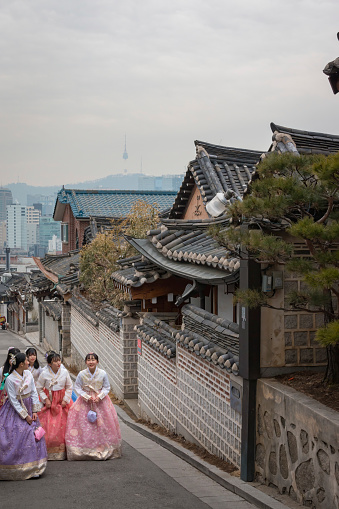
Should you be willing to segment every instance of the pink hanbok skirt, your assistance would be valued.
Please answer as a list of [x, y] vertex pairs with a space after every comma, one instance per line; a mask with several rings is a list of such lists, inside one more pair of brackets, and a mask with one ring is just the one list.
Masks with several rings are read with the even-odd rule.
[[[105, 460], [121, 457], [121, 433], [116, 411], [109, 397], [110, 396], [106, 396], [98, 403], [87, 402], [84, 398], [80, 397], [76, 400], [70, 409], [68, 416], [65, 440], [68, 460]], [[97, 420], [93, 423], [89, 422], [87, 415], [90, 410], [97, 412]]]
[[[50, 409], [44, 406], [38, 414], [40, 422], [46, 433], [45, 437], [48, 455], [48, 460], [66, 460], [65, 431], [66, 433], [66, 423], [69, 410], [73, 402], [72, 401], [64, 407], [61, 406], [62, 401], [65, 394], [65, 389], [52, 392], [52, 403]], [[48, 390], [44, 389], [44, 391], [49, 398]]]
[[5, 389], [1, 390], [0, 391], [0, 408], [2, 407], [5, 402], [7, 398], [7, 394], [5, 390]]

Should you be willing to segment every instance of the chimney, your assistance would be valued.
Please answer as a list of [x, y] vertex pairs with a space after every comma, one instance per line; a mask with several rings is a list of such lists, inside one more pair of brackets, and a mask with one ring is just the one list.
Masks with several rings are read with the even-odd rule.
[[10, 248], [6, 247], [8, 248], [5, 248], [6, 258], [6, 272], [9, 272], [10, 270]]

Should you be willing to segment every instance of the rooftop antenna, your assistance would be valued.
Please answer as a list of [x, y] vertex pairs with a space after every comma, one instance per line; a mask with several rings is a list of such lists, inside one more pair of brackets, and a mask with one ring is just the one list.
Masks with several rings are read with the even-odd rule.
[[142, 161], [142, 157], [141, 155], [140, 168], [140, 172], [143, 173]]
[[126, 147], [126, 133], [125, 136], [125, 145], [123, 155], [123, 159], [126, 160], [128, 159], [128, 155]]

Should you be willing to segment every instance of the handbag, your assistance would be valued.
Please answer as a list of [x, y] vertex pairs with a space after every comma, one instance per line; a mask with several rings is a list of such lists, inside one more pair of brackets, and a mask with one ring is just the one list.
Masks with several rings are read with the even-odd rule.
[[90, 409], [87, 415], [87, 418], [90, 423], [95, 423], [97, 419], [97, 413], [95, 411], [91, 410]]
[[42, 427], [41, 425], [34, 430], [35, 440], [38, 441], [44, 436], [46, 432], [45, 431]]

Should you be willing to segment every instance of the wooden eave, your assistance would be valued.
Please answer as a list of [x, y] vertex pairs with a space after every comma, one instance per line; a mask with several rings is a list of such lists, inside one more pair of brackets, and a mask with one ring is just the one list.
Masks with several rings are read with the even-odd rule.
[[56, 284], [56, 282], [57, 284], [59, 279], [57, 275], [56, 275], [52, 272], [47, 270], [42, 263], [39, 257], [33, 257], [33, 259], [35, 263], [39, 269], [45, 276], [45, 277], [51, 281]]
[[127, 292], [128, 290], [132, 296], [133, 300], [141, 299], [150, 300], [155, 297], [159, 297], [167, 295], [171, 293], [178, 295], [183, 293], [187, 285], [187, 284], [191, 283], [191, 280], [180, 278], [176, 276], [173, 276], [168, 279], [164, 280], [160, 279], [152, 283], [145, 283], [141, 286], [136, 288], [132, 287], [126, 288]]

